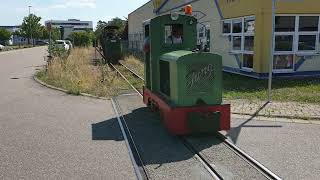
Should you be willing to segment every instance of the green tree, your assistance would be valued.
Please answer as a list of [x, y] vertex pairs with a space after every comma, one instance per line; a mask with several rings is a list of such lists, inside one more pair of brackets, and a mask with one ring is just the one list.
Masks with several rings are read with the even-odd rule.
[[46, 27], [45, 26], [41, 26], [40, 29], [40, 39], [44, 39], [42, 40], [46, 39], [49, 39], [49, 33]]
[[95, 32], [96, 37], [99, 37], [102, 33], [104, 29], [107, 25], [107, 22], [99, 20], [97, 23], [97, 24]]
[[51, 38], [52, 40], [56, 40], [60, 39], [61, 35], [60, 29], [58, 28], [52, 28], [51, 33]]
[[5, 44], [11, 37], [12, 33], [9, 31], [3, 28], [0, 28], [0, 43], [1, 43]]
[[92, 43], [94, 39], [94, 33], [91, 31], [86, 31], [84, 32], [74, 32], [69, 35], [69, 39], [73, 42], [74, 46], [90, 46]]
[[94, 33], [97, 40], [102, 38], [102, 35], [104, 30], [106, 26], [116, 26], [120, 28], [117, 31], [118, 35], [123, 39], [127, 39], [128, 37], [128, 25], [127, 20], [124, 20], [120, 18], [116, 17], [107, 22], [103, 21], [98, 21], [95, 32]]
[[[40, 29], [40, 37], [38, 38], [43, 39], [49, 39], [50, 34], [46, 27], [45, 26], [41, 26]], [[59, 28], [52, 28], [51, 31], [51, 38], [52, 40], [56, 40], [60, 39], [60, 32]]]
[[112, 19], [113, 20], [108, 21], [107, 25], [116, 26], [120, 27], [119, 28], [118, 33], [124, 32], [123, 31], [125, 28], [126, 24], [126, 20], [121, 19], [121, 18], [116, 17]]
[[40, 38], [41, 36], [42, 25], [40, 23], [41, 17], [39, 17], [33, 14], [30, 14], [30, 15], [24, 18], [21, 28], [21, 35], [26, 38], [28, 38], [29, 45], [30, 43], [30, 37], [32, 36], [34, 38]]

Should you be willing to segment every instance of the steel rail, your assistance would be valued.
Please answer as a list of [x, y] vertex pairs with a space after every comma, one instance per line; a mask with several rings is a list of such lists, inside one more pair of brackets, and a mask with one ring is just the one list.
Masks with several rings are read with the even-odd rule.
[[208, 162], [207, 162], [205, 158], [201, 155], [200, 154], [186, 139], [185, 137], [180, 137], [181, 142], [182, 142], [187, 149], [191, 152], [194, 153], [195, 158], [200, 162], [215, 180], [223, 180], [223, 177], [211, 166], [213, 165]]
[[270, 170], [267, 168], [262, 164], [253, 158], [230, 141], [227, 137], [219, 132], [216, 133], [218, 134], [216, 134], [219, 139], [223, 141], [223, 143], [237, 155], [244, 160], [249, 163], [249, 164], [260, 172], [267, 178], [271, 180], [282, 180], [282, 178], [281, 178], [275, 174]]
[[130, 86], [142, 97], [143, 97], [142, 93], [130, 83], [130, 81], [120, 72], [121, 71], [117, 69], [114, 65], [110, 64], [109, 64], [113, 69], [117, 71], [117, 72]]
[[129, 71], [132, 73], [130, 74], [132, 74], [136, 77], [143, 81], [145, 80], [139, 75], [125, 65], [122, 63], [120, 62], [118, 63]]
[[[136, 146], [132, 136], [130, 130], [127, 125], [125, 120], [118, 110], [119, 106], [119, 105], [113, 98], [111, 99], [112, 105], [117, 116], [118, 123], [120, 127], [122, 133], [125, 140], [126, 145], [129, 153], [129, 156], [133, 165], [134, 169], [136, 175], [138, 180], [149, 180], [148, 174], [146, 170], [142, 159]], [[136, 159], [138, 159], [140, 166], [137, 163]], [[130, 144], [132, 144], [133, 148], [133, 151], [132, 149]], [[127, 137], [127, 133], [128, 131], [128, 135]]]
[[[119, 126], [120, 126], [121, 132], [125, 140], [126, 145], [129, 153], [129, 156], [133, 165], [134, 170], [138, 180], [147, 180], [151, 179], [149, 177], [143, 161], [137, 147], [133, 137], [124, 117], [122, 115], [121, 116], [119, 111], [120, 107], [118, 103], [112, 98], [111, 97], [111, 102], [114, 110], [116, 114]], [[117, 68], [110, 63], [109, 62], [109, 66], [110, 66], [120, 74], [122, 78], [126, 80], [127, 83], [140, 94], [141, 98], [142, 96], [138, 90], [125, 78]], [[106, 60], [103, 54], [96, 48], [96, 49], [105, 60]], [[136, 159], [138, 160], [139, 164], [138, 166]], [[132, 147], [134, 148], [132, 150], [131, 146]]]

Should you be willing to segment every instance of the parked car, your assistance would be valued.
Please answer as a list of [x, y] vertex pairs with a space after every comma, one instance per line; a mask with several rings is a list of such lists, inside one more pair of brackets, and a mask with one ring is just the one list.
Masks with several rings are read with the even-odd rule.
[[0, 51], [4, 50], [5, 46], [4, 46], [0, 44]]
[[56, 40], [55, 42], [55, 46], [56, 46], [67, 51], [71, 48], [70, 47], [66, 42], [67, 41], [61, 40]]
[[39, 40], [34, 43], [37, 45], [48, 45], [50, 43], [43, 41]]
[[65, 40], [65, 41], [69, 46], [71, 50], [73, 47], [72, 42], [68, 40]]

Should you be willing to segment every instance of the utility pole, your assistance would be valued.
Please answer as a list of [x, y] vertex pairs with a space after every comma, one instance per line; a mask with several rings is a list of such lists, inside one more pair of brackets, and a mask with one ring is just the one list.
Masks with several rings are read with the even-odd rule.
[[272, 83], [273, 67], [274, 55], [275, 41], [274, 37], [275, 31], [275, 22], [276, 4], [276, 0], [272, 0], [272, 25], [271, 42], [270, 56], [269, 67], [269, 72], [268, 89], [268, 103], [271, 103], [272, 101]]
[[52, 36], [52, 19], [47, 25], [47, 29], [49, 32], [49, 55], [50, 59], [52, 56], [51, 56], [52, 42], [51, 40]]
[[33, 41], [32, 34], [31, 21], [31, 15], [30, 17], [31, 13], [30, 8], [33, 6], [29, 5], [28, 7], [29, 11], [29, 27], [30, 35], [30, 39], [32, 42], [32, 47], [33, 45]]

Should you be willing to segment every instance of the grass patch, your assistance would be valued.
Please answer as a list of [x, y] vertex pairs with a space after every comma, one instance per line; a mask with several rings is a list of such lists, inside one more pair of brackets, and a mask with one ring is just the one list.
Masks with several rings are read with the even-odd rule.
[[134, 71], [134, 72], [143, 77], [144, 75], [144, 62], [139, 59], [138, 57], [131, 55], [125, 57], [123, 62], [122, 63]]
[[102, 97], [108, 97], [116, 95], [122, 90], [130, 88], [125, 81], [107, 66], [106, 65], [94, 66], [92, 64], [92, 60], [94, 56], [94, 50], [91, 48], [76, 48], [71, 51], [70, 55], [66, 58], [54, 58], [52, 61], [46, 72], [45, 70], [38, 72], [37, 77], [41, 80], [48, 84], [67, 90], [69, 94], [78, 95], [81, 93], [86, 93]]
[[[144, 81], [140, 80], [140, 79], [133, 76], [127, 69], [122, 66], [116, 66], [116, 67], [127, 79], [136, 89], [141, 90], [142, 93], [142, 89], [144, 85]], [[143, 78], [143, 73], [142, 76]], [[132, 70], [134, 70], [133, 68]], [[135, 72], [137, 72], [136, 70]]]
[[[320, 104], [320, 78], [302, 78], [298, 79], [273, 79], [273, 94], [272, 96], [274, 101], [289, 102], [294, 101], [292, 102], [313, 103]], [[235, 99], [262, 100], [267, 100], [267, 94], [268, 80], [260, 80], [243, 76], [238, 75], [229, 73], [223, 73], [223, 80], [224, 94], [223, 92], [224, 99], [230, 100]], [[134, 70], [140, 75], [143, 76], [144, 72], [144, 62], [133, 56], [130, 56], [125, 59], [124, 64]]]
[[[301, 102], [308, 103], [315, 103], [320, 104], [320, 78], [306, 78], [294, 79], [274, 79], [272, 89], [273, 87], [273, 100], [278, 101], [286, 102], [287, 101]], [[227, 99], [243, 99], [256, 100], [254, 99], [264, 100], [267, 98], [267, 94], [268, 80], [260, 80], [242, 76], [228, 73], [224, 73], [223, 75], [224, 83], [223, 81], [224, 89], [224, 97]]]

